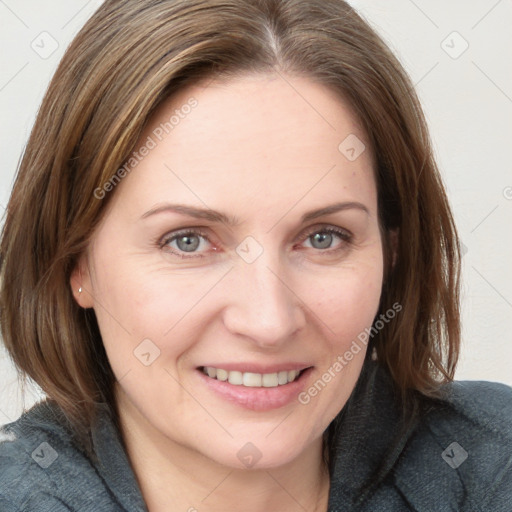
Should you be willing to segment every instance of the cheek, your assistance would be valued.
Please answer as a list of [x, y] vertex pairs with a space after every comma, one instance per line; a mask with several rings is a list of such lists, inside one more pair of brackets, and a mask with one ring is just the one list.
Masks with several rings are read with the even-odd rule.
[[330, 279], [328, 285], [318, 288], [314, 300], [316, 316], [320, 317], [324, 335], [319, 364], [309, 386], [299, 395], [298, 400], [311, 417], [315, 432], [322, 432], [345, 405], [359, 377], [366, 354], [369, 339], [368, 335], [379, 306], [382, 283], [382, 259], [377, 255], [371, 264], [342, 269], [339, 273], [339, 279]]
[[325, 325], [327, 333], [327, 338], [331, 340], [332, 348], [341, 349], [362, 331], [371, 325], [378, 310], [381, 294], [383, 273], [382, 268], [382, 258], [378, 254], [368, 264], [341, 268], [335, 277], [331, 275], [326, 277], [324, 285], [316, 288], [314, 292], [310, 293], [312, 308]]
[[[225, 271], [221, 269], [202, 273], [172, 272], [161, 268], [144, 266], [143, 262], [138, 258], [125, 259], [113, 257], [111, 252], [109, 258], [104, 261], [97, 260], [96, 267], [95, 309], [105, 347], [114, 371], [116, 367], [125, 371], [134, 364], [139, 345], [144, 341], [149, 348], [148, 339], [157, 347], [152, 350], [160, 354], [156, 366], [161, 365], [167, 358], [176, 359], [198, 338], [198, 332], [208, 317], [205, 308], [205, 297], [215, 286]], [[113, 260], [119, 263], [113, 265]]]
[[[324, 327], [324, 338], [327, 344], [324, 350], [323, 365], [328, 368], [356, 342], [361, 348], [354, 351], [354, 360], [363, 359], [367, 344], [359, 342], [371, 326], [378, 311], [382, 289], [383, 269], [382, 251], [376, 250], [369, 257], [355, 265], [347, 265], [340, 268], [335, 277], [331, 275], [326, 277], [323, 286], [316, 288], [312, 302], [315, 314], [319, 317]], [[357, 362], [350, 366], [358, 366]]]

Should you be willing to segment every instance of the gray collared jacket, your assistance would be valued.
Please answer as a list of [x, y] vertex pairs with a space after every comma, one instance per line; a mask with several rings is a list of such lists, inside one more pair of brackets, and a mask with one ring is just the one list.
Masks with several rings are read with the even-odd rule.
[[[348, 402], [329, 428], [331, 482], [328, 511], [400, 512], [405, 511], [428, 512], [462, 511], [467, 512], [512, 512], [512, 388], [499, 383], [460, 381], [445, 385], [443, 399], [424, 399], [416, 413], [404, 418], [388, 373], [369, 359]], [[0, 512], [148, 512], [119, 435], [107, 409], [103, 408], [91, 435], [97, 460], [91, 460], [77, 447], [56, 406], [52, 402], [46, 401], [38, 404], [0, 431]], [[206, 511], [205, 505], [191, 503], [191, 510]], [[231, 512], [239, 512], [238, 504], [243, 502], [238, 496]]]

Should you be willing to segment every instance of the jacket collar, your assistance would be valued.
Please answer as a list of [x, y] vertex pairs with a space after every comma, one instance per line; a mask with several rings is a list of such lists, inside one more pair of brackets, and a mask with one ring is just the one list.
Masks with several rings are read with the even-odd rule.
[[412, 433], [418, 425], [418, 414], [405, 415], [389, 374], [375, 362], [368, 358], [364, 365], [356, 386], [347, 403], [331, 426], [332, 430], [331, 469], [331, 485], [329, 499], [329, 510], [337, 510], [340, 505], [343, 510], [354, 509], [361, 505], [383, 481], [393, 468]]
[[147, 508], [141, 494], [139, 486], [118, 432], [109, 409], [105, 404], [101, 404], [96, 425], [92, 432], [94, 451], [97, 457], [96, 469], [116, 500], [123, 510], [133, 512], [147, 512]]

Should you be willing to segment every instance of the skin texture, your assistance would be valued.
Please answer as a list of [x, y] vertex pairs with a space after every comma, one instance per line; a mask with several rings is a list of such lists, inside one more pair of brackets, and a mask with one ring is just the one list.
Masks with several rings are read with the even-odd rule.
[[[282, 510], [326, 510], [329, 482], [321, 461], [321, 435], [346, 402], [360, 373], [365, 353], [364, 346], [306, 406], [295, 399], [284, 406], [264, 411], [253, 411], [218, 396], [205, 385], [198, 366], [241, 362], [263, 364], [301, 362], [313, 367], [303, 387], [307, 390], [350, 346], [361, 331], [370, 326], [378, 308], [383, 276], [382, 242], [377, 213], [377, 193], [368, 143], [351, 110], [332, 91], [303, 77], [271, 75], [245, 75], [239, 78], [193, 85], [167, 100], [153, 115], [135, 150], [152, 137], [158, 143], [117, 186], [106, 214], [70, 280], [76, 299], [83, 308], [94, 308], [110, 362], [118, 381], [116, 391], [123, 438], [149, 510], [231, 510], [242, 503], [245, 511]], [[220, 210], [240, 221], [237, 226], [165, 212], [141, 218], [144, 213], [167, 202]], [[195, 253], [185, 252], [176, 239], [162, 248], [157, 242], [165, 235], [195, 226], [209, 237], [191, 240], [199, 243]], [[198, 104], [158, 142], [153, 130], [193, 97]], [[359, 202], [368, 210], [351, 208], [301, 223], [303, 213], [339, 202]], [[368, 148], [352, 162], [337, 147], [350, 134], [355, 134]], [[333, 234], [331, 244], [315, 240], [313, 235], [334, 226], [352, 234], [348, 241]], [[149, 339], [151, 358], [160, 353], [147, 367], [133, 353], [144, 339]], [[248, 442], [259, 460], [248, 469], [236, 455]], [[250, 264], [240, 256], [237, 247], [252, 255], [263, 252]]]

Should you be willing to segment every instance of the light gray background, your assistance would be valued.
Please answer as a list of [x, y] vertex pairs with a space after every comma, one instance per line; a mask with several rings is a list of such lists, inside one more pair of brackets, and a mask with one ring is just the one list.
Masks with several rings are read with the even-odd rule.
[[[463, 261], [463, 351], [456, 377], [460, 379], [492, 380], [512, 384], [512, 337], [509, 330], [512, 317], [512, 116], [512, 33], [509, 28], [512, 17], [512, 0], [352, 0], [353, 4], [387, 41], [412, 77], [425, 110], [439, 164], [449, 195], [465, 250]], [[0, 97], [1, 123], [0, 214], [4, 213], [18, 162], [48, 83], [66, 47], [87, 19], [102, 2], [98, 0], [0, 0]], [[16, 380], [16, 374], [4, 352], [0, 348], [0, 424], [14, 420], [21, 414], [23, 405]], [[35, 387], [29, 391], [25, 405], [30, 406], [40, 395]]]

